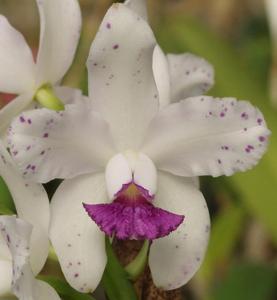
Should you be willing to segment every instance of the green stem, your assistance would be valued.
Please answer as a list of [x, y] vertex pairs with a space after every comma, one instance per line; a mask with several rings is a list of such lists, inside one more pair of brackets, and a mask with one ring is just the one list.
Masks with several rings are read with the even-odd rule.
[[65, 110], [64, 109], [64, 105], [60, 99], [55, 95], [53, 90], [51, 86], [47, 85], [45, 85], [38, 90], [35, 96], [35, 100], [39, 102], [42, 106], [52, 110], [59, 111]]
[[148, 240], [146, 240], [143, 245], [140, 251], [134, 260], [125, 267], [125, 269], [128, 274], [130, 279], [132, 280], [136, 280], [143, 272], [147, 263], [148, 254], [149, 246], [150, 244]]

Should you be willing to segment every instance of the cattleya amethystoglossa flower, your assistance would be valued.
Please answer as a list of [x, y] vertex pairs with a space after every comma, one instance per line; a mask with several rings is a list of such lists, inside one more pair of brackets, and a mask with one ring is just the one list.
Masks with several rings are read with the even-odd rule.
[[46, 283], [35, 278], [29, 262], [30, 254], [30, 242], [32, 229], [31, 225], [22, 219], [18, 219], [14, 216], [0, 216], [0, 272], [1, 276], [0, 287], [0, 299], [7, 300], [7, 299], [32, 300], [59, 300], [60, 298], [54, 289]]
[[32, 53], [21, 33], [12, 27], [4, 16], [0, 15], [0, 91], [6, 93], [10, 93], [18, 95], [16, 98], [0, 110], [0, 132], [2, 132], [9, 126], [12, 119], [22, 111], [30, 107], [33, 99], [39, 97], [42, 102], [46, 94], [52, 86], [56, 86], [55, 90], [56, 94], [64, 100], [71, 97], [73, 91], [70, 89], [58, 87], [60, 81], [66, 73], [72, 62], [78, 42], [80, 34], [81, 22], [81, 15], [79, 5], [77, 0], [37, 0], [40, 17], [40, 40], [36, 63], [33, 58]]
[[[50, 229], [50, 237], [68, 282], [79, 291], [88, 292], [94, 290], [101, 278], [106, 264], [104, 234], [122, 239], [152, 239], [149, 255], [149, 264], [155, 284], [165, 289], [175, 289], [186, 283], [197, 270], [203, 260], [209, 237], [210, 219], [205, 199], [195, 184], [194, 178], [201, 175], [231, 175], [237, 171], [244, 171], [254, 166], [265, 152], [269, 133], [261, 112], [247, 102], [230, 98], [216, 99], [206, 96], [189, 97], [179, 102], [170, 104], [167, 98], [161, 103], [161, 80], [173, 80], [174, 70], [158, 48], [153, 34], [145, 19], [124, 4], [115, 4], [108, 11], [93, 42], [88, 60], [89, 82], [89, 99], [66, 106], [64, 112], [56, 112], [46, 109], [39, 109], [22, 113], [13, 123], [9, 131], [9, 145], [17, 153], [15, 158], [26, 178], [43, 183], [55, 178], [66, 179], [59, 187], [51, 202], [52, 215]], [[168, 97], [187, 96], [195, 95], [195, 90], [186, 93], [180, 82], [178, 94], [169, 90]], [[184, 70], [183, 78], [190, 80], [201, 67], [195, 66], [192, 71]], [[157, 74], [159, 64], [163, 64], [171, 73]], [[187, 56], [188, 66], [195, 63], [195, 56]], [[155, 51], [160, 51], [158, 59], [152, 57]], [[90, 220], [83, 208], [83, 202], [88, 213], [94, 222]], [[21, 122], [22, 118], [31, 119], [31, 123]], [[168, 88], [177, 88], [168, 82]], [[155, 70], [153, 75], [152, 62]]]

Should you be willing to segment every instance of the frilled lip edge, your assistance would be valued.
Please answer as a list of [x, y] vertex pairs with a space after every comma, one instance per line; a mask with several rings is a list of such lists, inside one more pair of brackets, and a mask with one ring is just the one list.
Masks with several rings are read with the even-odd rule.
[[109, 204], [83, 204], [84, 207], [88, 214], [91, 218], [105, 234], [111, 237], [115, 237], [122, 240], [128, 239], [145, 240], [152, 240], [169, 235], [172, 231], [176, 230], [180, 224], [184, 221], [184, 216], [175, 214], [154, 206], [151, 202], [154, 197], [150, 195], [148, 191], [132, 182], [123, 185], [122, 189], [116, 194], [113, 202]]

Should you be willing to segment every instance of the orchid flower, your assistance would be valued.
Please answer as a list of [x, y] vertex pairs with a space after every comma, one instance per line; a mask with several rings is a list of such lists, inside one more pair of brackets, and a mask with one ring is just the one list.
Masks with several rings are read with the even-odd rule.
[[[149, 264], [155, 285], [167, 289], [174, 289], [183, 285], [191, 279], [203, 261], [209, 237], [210, 219], [205, 199], [194, 183], [194, 177], [202, 175], [231, 175], [237, 171], [245, 171], [256, 165], [266, 149], [269, 132], [260, 111], [247, 102], [230, 98], [216, 99], [206, 96], [190, 97], [179, 102], [161, 106], [152, 68], [153, 52], [157, 45], [153, 33], [145, 20], [125, 5], [115, 3], [106, 14], [91, 48], [87, 65], [89, 73], [89, 100], [67, 105], [64, 112], [55, 112], [44, 108], [25, 112], [15, 119], [9, 132], [9, 143], [17, 154], [15, 158], [26, 178], [39, 182], [46, 182], [54, 178], [65, 178], [51, 201], [52, 215], [50, 229], [51, 240], [66, 278], [73, 287], [82, 292], [89, 292], [95, 289], [102, 276], [106, 263], [104, 234], [122, 239], [143, 239], [152, 241], [149, 256]], [[30, 119], [30, 124], [21, 122], [21, 118]], [[94, 222], [84, 213], [83, 204], [86, 210]]]
[[[31, 50], [28, 46], [23, 36], [17, 30], [12, 27], [4, 16], [0, 15], [0, 88], [1, 92], [16, 94], [19, 96], [4, 107], [0, 112], [0, 131], [5, 130], [9, 125], [12, 119], [22, 111], [28, 108], [34, 98], [50, 109], [52, 105], [56, 108], [62, 105], [57, 100], [51, 91], [52, 86], [58, 85], [70, 66], [72, 62], [80, 35], [81, 19], [80, 9], [77, 0], [37, 0], [40, 17], [40, 40], [38, 53], [36, 63], [33, 59]], [[66, 89], [61, 89], [60, 94], [69, 93]], [[48, 102], [51, 96], [54, 103]]]
[[59, 300], [60, 298], [54, 289], [46, 283], [40, 280], [36, 280], [31, 269], [29, 260], [30, 254], [30, 243], [32, 228], [30, 224], [20, 219], [18, 219], [14, 216], [0, 216], [0, 272], [1, 276], [0, 287], [0, 299], [6, 300], [5, 299], [12, 294], [17, 297], [9, 297], [9, 299], [16, 299], [23, 300], [27, 299], [32, 300]]
[[22, 219], [32, 224], [33, 228], [31, 239], [31, 246], [30, 250], [31, 254], [31, 265], [35, 274], [39, 273], [46, 261], [49, 250], [49, 241], [48, 234], [50, 214], [49, 200], [47, 194], [42, 185], [28, 181], [22, 178], [22, 175], [14, 161], [9, 153], [6, 149], [4, 144], [0, 141], [0, 175], [7, 185], [12, 195], [18, 216]]

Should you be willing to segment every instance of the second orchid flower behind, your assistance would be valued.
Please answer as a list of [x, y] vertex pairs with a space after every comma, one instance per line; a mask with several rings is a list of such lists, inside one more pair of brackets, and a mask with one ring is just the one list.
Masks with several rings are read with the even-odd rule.
[[[82, 102], [65, 106], [64, 112], [55, 112], [45, 109], [24, 112], [13, 123], [9, 131], [9, 145], [17, 154], [15, 158], [27, 178], [42, 183], [58, 178], [66, 179], [58, 189], [51, 202], [52, 216], [50, 236], [64, 273], [69, 283], [79, 291], [89, 292], [95, 289], [102, 277], [107, 258], [105, 252], [105, 234], [123, 239], [152, 239], [149, 257], [149, 264], [155, 284], [165, 289], [175, 289], [186, 283], [195, 273], [203, 260], [209, 238], [210, 220], [204, 197], [195, 185], [195, 177], [203, 175], [221, 176], [247, 170], [255, 165], [265, 152], [269, 134], [262, 114], [247, 102], [230, 98], [216, 99], [207, 96], [191, 97], [176, 103], [169, 104], [171, 94], [171, 103], [181, 96], [194, 96], [194, 92], [185, 92], [178, 84], [176, 92], [168, 90], [174, 86], [165, 80], [172, 80], [175, 74], [177, 80], [181, 75], [192, 80], [191, 75], [198, 71], [209, 78], [212, 74], [208, 72], [206, 63], [182, 71], [178, 68], [179, 62], [173, 57], [167, 61], [157, 46], [153, 33], [145, 20], [125, 5], [117, 4], [111, 7], [104, 18], [91, 49], [88, 64], [90, 97]], [[189, 68], [195, 64], [195, 56], [185, 56]], [[154, 76], [152, 68], [153, 54], [158, 51], [158, 56], [154, 56]], [[171, 74], [159, 73], [159, 64], [163, 73], [168, 68]], [[83, 203], [93, 222], [89, 219], [83, 207]], [[30, 123], [22, 122], [22, 118], [31, 119]], [[209, 82], [199, 89], [205, 91]], [[167, 83], [168, 89], [163, 89]]]

